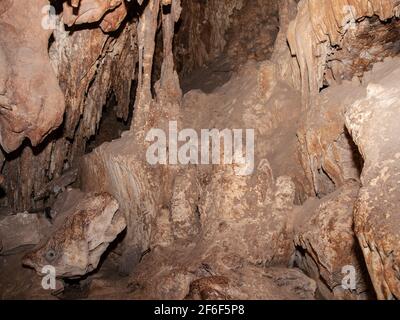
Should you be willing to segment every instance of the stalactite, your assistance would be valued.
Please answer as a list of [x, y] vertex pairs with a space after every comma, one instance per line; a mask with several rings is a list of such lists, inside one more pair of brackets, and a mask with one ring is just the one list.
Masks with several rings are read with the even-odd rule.
[[175, 23], [179, 20], [182, 10], [180, 0], [173, 0], [170, 4], [169, 12], [166, 14], [163, 10], [162, 15], [163, 41], [163, 60], [161, 72], [160, 85], [160, 89], [168, 93], [172, 97], [175, 93], [179, 99], [183, 95], [180, 88], [178, 76], [174, 68], [173, 44], [174, 32]]
[[[33, 200], [37, 192], [51, 180], [60, 176], [66, 170], [77, 164], [80, 158], [85, 152], [86, 142], [97, 133], [102, 115], [102, 110], [111, 92], [115, 93], [118, 104], [116, 111], [116, 115], [124, 120], [128, 119], [131, 103], [130, 98], [131, 84], [135, 77], [136, 53], [136, 26], [134, 21], [129, 21], [121, 32], [115, 36], [103, 33], [100, 29], [82, 30], [71, 33], [59, 23], [57, 29], [53, 31], [54, 38], [47, 54], [48, 42], [44, 43], [47, 62], [41, 67], [50, 69], [49, 74], [56, 73], [61, 90], [65, 97], [65, 112], [62, 125], [55, 131], [38, 147], [31, 147], [26, 143], [19, 149], [7, 157], [2, 172], [6, 178], [3, 185], [5, 190], [8, 204], [16, 211], [26, 210], [43, 206], [42, 202], [37, 202]], [[46, 119], [41, 126], [51, 122], [51, 113], [44, 112]], [[2, 126], [1, 130], [5, 130], [8, 126]], [[63, 107], [64, 103], [60, 103], [58, 107]], [[32, 95], [38, 97], [38, 93]]]
[[138, 28], [138, 42], [139, 58], [138, 81], [137, 91], [134, 110], [136, 110], [132, 125], [133, 130], [138, 133], [142, 132], [148, 119], [148, 115], [150, 111], [150, 105], [152, 101], [151, 82], [152, 73], [153, 59], [155, 48], [155, 37], [157, 29], [157, 22], [160, 6], [160, 0], [150, 0], [139, 19]]
[[327, 57], [335, 47], [341, 47], [344, 34], [348, 31], [352, 23], [354, 24], [362, 18], [377, 15], [382, 22], [395, 16], [399, 17], [398, 3], [391, 0], [373, 0], [369, 1], [355, 0], [348, 1], [316, 0], [302, 0], [299, 5], [299, 11], [296, 19], [292, 21], [288, 31], [288, 39], [292, 54], [296, 56], [301, 69], [302, 83], [302, 89], [303, 93], [306, 97], [317, 92], [323, 87], [323, 83]]
[[[0, 0], [0, 197], [0, 288], [0, 298], [72, 296], [125, 298], [152, 299], [395, 299], [400, 298], [399, 196], [400, 192], [399, 98], [400, 60], [400, 0], [63, 0], [51, 2], [58, 8], [53, 31], [43, 30], [37, 12], [48, 0]], [[21, 262], [39, 272], [49, 264], [57, 269], [56, 291], [43, 290], [33, 270], [21, 268]], [[26, 21], [36, 22], [31, 29], [26, 27]]]

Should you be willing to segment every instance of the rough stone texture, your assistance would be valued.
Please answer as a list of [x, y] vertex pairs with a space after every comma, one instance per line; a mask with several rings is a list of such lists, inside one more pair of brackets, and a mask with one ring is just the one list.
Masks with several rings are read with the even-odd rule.
[[125, 19], [128, 13], [127, 11], [128, 9], [124, 1], [122, 1], [122, 3], [117, 7], [107, 14], [103, 18], [100, 25], [101, 29], [105, 32], [112, 32], [118, 30]]
[[172, 234], [177, 239], [189, 240], [198, 235], [200, 227], [200, 210], [198, 206], [198, 200], [200, 197], [201, 188], [199, 178], [198, 180], [196, 170], [192, 169], [178, 174], [175, 179], [173, 193], [171, 200], [171, 205], [170, 214]]
[[40, 274], [44, 265], [52, 265], [56, 270], [56, 276], [60, 278], [72, 278], [82, 276], [96, 269], [102, 255], [112, 241], [125, 229], [126, 225], [124, 216], [118, 212], [118, 203], [109, 194], [100, 194], [98, 195], [90, 195], [78, 203], [71, 209], [72, 213], [66, 214], [65, 220], [60, 217], [55, 222], [55, 231], [36, 249], [32, 252], [26, 255], [23, 260], [24, 265], [32, 267]]
[[[6, 256], [0, 256], [0, 297], [2, 300], [11, 299], [36, 299], [57, 300], [56, 296], [51, 295], [48, 290], [44, 290], [41, 285], [42, 278], [37, 276], [34, 270], [26, 268], [21, 268], [21, 260], [24, 254], [25, 253], [17, 253], [17, 254]], [[60, 289], [60, 284], [57, 280], [57, 289]]]
[[234, 72], [249, 60], [264, 61], [270, 57], [274, 49], [273, 45], [279, 30], [278, 11], [278, 1], [264, 0], [232, 0], [228, 1], [209, 1], [205, 2], [197, 1], [183, 1], [182, 21], [175, 37], [176, 39], [174, 49], [175, 59], [181, 80], [181, 84], [184, 92], [198, 88], [206, 92], [211, 92], [217, 87], [227, 82]]
[[[290, 91], [290, 87], [282, 83], [277, 84], [273, 63], [250, 63], [240, 73], [224, 86], [210, 96], [197, 91], [190, 92], [184, 97], [179, 126], [197, 129], [211, 127], [219, 128], [243, 126], [256, 129], [256, 139], [263, 141], [272, 140], [273, 144], [257, 144], [255, 174], [247, 176], [236, 176], [238, 167], [231, 165], [177, 167], [149, 166], [144, 156], [143, 145], [138, 138], [141, 134], [126, 133], [121, 139], [103, 145], [84, 158], [82, 169], [83, 187], [88, 190], [106, 190], [114, 195], [121, 203], [121, 209], [129, 220], [127, 237], [129, 246], [136, 250], [138, 245], [143, 252], [150, 247], [149, 257], [133, 269], [132, 281], [140, 283], [142, 289], [134, 293], [137, 298], [151, 297], [172, 299], [185, 297], [189, 289], [189, 284], [196, 279], [188, 270], [187, 262], [195, 268], [203, 264], [210, 265], [220, 276], [249, 263], [261, 265], [287, 265], [293, 249], [288, 224], [297, 194], [303, 194], [301, 182], [305, 180], [296, 166], [286, 169], [284, 164], [296, 158], [296, 127], [291, 127], [286, 135], [275, 134], [288, 126], [283, 117], [291, 108], [293, 120], [300, 116], [294, 111], [299, 95]], [[234, 287], [241, 283], [248, 283], [251, 287], [257, 283], [246, 276], [234, 281]], [[165, 128], [165, 124], [156, 116], [152, 123], [157, 128]], [[210, 110], [194, 117], [192, 112], [201, 106]], [[269, 290], [268, 281], [263, 283], [267, 297]], [[149, 273], [151, 264], [156, 264], [160, 267]], [[255, 297], [249, 291], [241, 296]], [[238, 275], [229, 273], [229, 277], [235, 280]], [[223, 102], [221, 110], [212, 110]], [[158, 104], [150, 104], [150, 108], [158, 108]], [[279, 157], [274, 157], [276, 150], [280, 150]], [[273, 112], [266, 107], [273, 105]], [[160, 114], [172, 111], [160, 110]], [[225, 114], [232, 114], [227, 120]], [[274, 179], [274, 172], [280, 175]], [[125, 255], [129, 257], [129, 248]]]
[[41, 23], [43, 18], [42, 9], [48, 2], [44, 0], [35, 0], [27, 7], [25, 1], [19, 0], [5, 0], [1, 2], [0, 19], [0, 144], [7, 153], [16, 150], [27, 136], [35, 147], [53, 130], [61, 124], [65, 107], [64, 97], [59, 87], [56, 76], [51, 66], [47, 50], [48, 46], [48, 40], [52, 31], [43, 29]]
[[298, 63], [296, 57], [291, 54], [288, 45], [287, 34], [291, 21], [295, 19], [297, 14], [297, 6], [298, 0], [281, 0], [279, 3], [279, 31], [274, 46], [274, 50], [270, 60], [276, 64], [276, 71], [279, 78], [298, 90], [300, 90], [300, 80], [301, 76]]
[[257, 173], [250, 177], [238, 177], [228, 170], [215, 174], [210, 184], [206, 189], [200, 204], [200, 214], [204, 240], [209, 246], [216, 245], [224, 252], [230, 252], [254, 264], [269, 265], [288, 262], [290, 253], [290, 241], [288, 237], [287, 223], [288, 217], [287, 213], [292, 207], [295, 194], [294, 185], [289, 177], [279, 177], [277, 181], [271, 180], [268, 164], [264, 163], [264, 166], [257, 169]]
[[355, 231], [359, 240], [374, 287], [379, 299], [391, 299], [400, 297], [399, 268], [400, 264], [399, 237], [399, 206], [400, 184], [399, 165], [400, 153], [398, 139], [400, 133], [399, 120], [399, 89], [397, 84], [400, 77], [399, 59], [397, 58], [375, 66], [374, 70], [367, 76], [359, 98], [346, 108], [346, 124], [365, 161], [364, 169], [361, 176], [362, 186], [356, 205], [354, 213], [355, 223]]
[[[309, 199], [296, 213], [294, 219], [295, 244], [298, 249], [295, 261], [307, 274], [317, 281], [319, 292], [325, 299], [364, 299], [369, 297], [369, 279], [358, 243], [353, 230], [353, 207], [360, 187], [358, 183], [347, 184], [320, 200], [316, 199]], [[347, 266], [355, 267], [356, 286], [354, 290], [345, 290], [342, 286], [342, 281], [346, 274], [341, 272]]]
[[[151, 88], [151, 74], [154, 49], [154, 44], [159, 8], [159, 0], [154, 0], [149, 3], [140, 19], [138, 27], [139, 62], [138, 89], [135, 104], [135, 114], [132, 125], [132, 130], [115, 142], [104, 144], [84, 159], [82, 172], [83, 189], [88, 190], [96, 190], [107, 191], [115, 197], [120, 203], [122, 212], [126, 215], [128, 226], [125, 257], [131, 256], [130, 251], [142, 252], [148, 249], [153, 227], [154, 220], [158, 211], [169, 204], [173, 179], [175, 172], [174, 168], [169, 168], [153, 170], [146, 160], [146, 149], [150, 144], [145, 141], [145, 133], [152, 127], [166, 129], [167, 120], [179, 119], [179, 113], [181, 94], [177, 75], [173, 68], [172, 51], [172, 44], [173, 26], [180, 14], [180, 1], [173, 1], [171, 11], [163, 17], [163, 26], [165, 57], [162, 68], [162, 77], [156, 85], [156, 99], [152, 99]], [[130, 262], [125, 260], [124, 264]]]
[[[304, 95], [308, 96], [311, 94], [317, 93], [319, 89], [323, 87], [328, 57], [333, 52], [341, 48], [344, 36], [355, 25], [357, 30], [357, 22], [366, 17], [378, 16], [383, 21], [393, 17], [399, 16], [399, 2], [391, 0], [372, 0], [368, 1], [360, 0], [352, 0], [348, 1], [336, 0], [303, 0], [299, 2], [298, 13], [295, 20], [291, 22], [288, 32], [288, 40], [292, 54], [297, 56], [301, 72], [302, 91]], [[368, 41], [367, 46], [371, 45], [375, 42]]]
[[62, 18], [64, 23], [69, 26], [94, 23], [102, 20], [100, 24], [101, 29], [106, 32], [114, 31], [118, 29], [121, 23], [127, 14], [126, 7], [123, 0], [80, 0], [78, 6], [74, 7], [68, 2], [63, 2], [63, 16]]
[[[317, 284], [298, 270], [281, 268], [268, 268], [248, 264], [240, 257], [226, 253], [215, 247], [207, 247], [207, 243], [203, 242], [182, 250], [176, 248], [156, 248], [148, 255], [144, 259], [130, 279], [131, 286], [136, 289], [130, 294], [133, 299], [199, 299], [203, 300], [212, 299], [314, 299]], [[157, 269], [148, 267], [155, 264], [159, 265]]]
[[38, 244], [40, 240], [40, 224], [38, 216], [33, 214], [25, 213], [18, 213], [18, 214], [6, 217], [0, 220], [0, 254], [3, 255], [9, 254], [18, 249], [21, 249], [21, 247]]
[[359, 24], [350, 28], [343, 38], [342, 43], [342, 48], [349, 48], [349, 50], [338, 50], [331, 53], [328, 57], [324, 82], [325, 85], [329, 85], [335, 82], [340, 83], [344, 80], [361, 79], [366, 71], [371, 70], [375, 62], [383, 61], [387, 57], [392, 57], [400, 54], [400, 20], [393, 18], [382, 23], [378, 17], [374, 16], [360, 20]]
[[[300, 300], [313, 300], [316, 288], [315, 282], [308, 278], [301, 272], [295, 269], [285, 269], [273, 268], [264, 270], [254, 267], [247, 267], [240, 271], [240, 275], [230, 278], [223, 276], [212, 276], [206, 277], [193, 281], [190, 285], [189, 293], [184, 299], [197, 300], [246, 300], [250, 299], [255, 300], [291, 300], [295, 299]], [[247, 288], [243, 288], [242, 283], [246, 283]]]
[[[142, 145], [135, 141], [135, 137], [127, 133], [122, 139], [104, 145], [84, 158], [82, 182], [85, 190], [106, 190], [114, 195], [121, 204], [121, 209], [131, 221], [128, 233], [132, 238], [130, 245], [140, 245], [143, 251], [152, 246], [151, 239], [169, 243], [171, 238], [190, 239], [190, 235], [197, 233], [196, 229], [200, 222], [205, 237], [215, 238], [214, 232], [219, 223], [226, 224], [225, 232], [219, 235], [221, 240], [228, 236], [242, 235], [233, 251], [253, 251], [248, 258], [255, 263], [273, 263], [273, 258], [279, 260], [281, 254], [289, 261], [287, 250], [280, 247], [280, 241], [285, 238], [286, 212], [290, 211], [296, 196], [296, 183], [288, 176], [292, 175], [296, 182], [301, 182], [305, 178], [295, 173], [299, 170], [285, 170], [283, 158], [296, 157], [296, 129], [292, 128], [292, 134], [277, 137], [275, 144], [267, 146], [259, 144], [256, 150], [256, 174], [245, 177], [236, 176], [234, 166], [227, 165], [211, 171], [200, 165], [197, 170], [187, 171], [186, 176], [192, 176], [190, 180], [182, 178], [172, 170], [168, 172], [169, 167], [158, 166], [152, 168], [146, 161]], [[288, 96], [288, 88], [275, 86], [272, 65], [250, 65], [243, 70], [241, 76], [231, 80], [227, 85], [209, 97], [198, 92], [188, 93], [184, 103], [186, 112], [181, 120], [188, 124], [181, 127], [203, 128], [210, 125], [210, 119], [206, 113], [199, 114], [198, 120], [192, 116], [191, 110], [201, 106], [211, 108], [221, 102], [223, 97], [230, 96], [230, 100], [225, 102], [225, 109], [217, 113], [209, 112], [213, 117], [212, 127], [221, 128], [229, 126], [236, 126], [241, 122], [248, 123], [248, 128], [257, 128], [256, 139], [265, 140], [270, 139], [279, 128], [286, 125], [283, 121], [283, 115], [296, 99], [296, 95]], [[164, 214], [164, 208], [168, 208], [171, 200], [170, 219], [166, 219], [167, 228], [156, 224]], [[273, 158], [274, 151], [284, 142], [287, 154], [280, 154], [281, 158]], [[246, 74], [246, 95], [238, 96], [238, 87], [244, 86], [242, 80]], [[276, 104], [274, 115], [260, 103]], [[237, 118], [231, 117], [228, 124], [222, 115], [227, 113], [237, 114]], [[179, 189], [171, 189], [171, 177], [175, 177], [175, 184]], [[179, 201], [180, 192], [185, 192], [186, 202]], [[282, 177], [274, 178], [272, 172], [275, 168]], [[260, 124], [270, 123], [270, 128], [263, 128]], [[273, 166], [267, 159], [270, 155], [273, 159]], [[191, 210], [182, 210], [188, 205]], [[165, 236], [152, 236], [153, 233]], [[254, 226], [260, 228], [256, 233]], [[253, 117], [256, 110], [257, 120]]]
[[232, 21], [232, 16], [235, 10], [240, 10], [244, 5], [245, 0], [229, 0], [224, 3], [217, 0], [213, 0], [205, 5], [200, 1], [183, 0], [181, 5], [185, 8], [182, 18], [182, 27], [177, 36], [177, 40], [181, 38], [186, 40], [178, 40], [181, 45], [176, 46], [175, 49], [180, 57], [182, 64], [179, 69], [184, 68], [183, 72], [189, 72], [198, 67], [203, 65], [211, 60], [216, 58], [223, 51], [226, 44], [225, 33], [228, 29]]
[[[75, 284], [81, 292], [66, 284], [62, 297], [99, 297], [187, 299], [227, 298], [340, 299], [365, 299], [374, 295], [363, 268], [365, 262], [378, 299], [399, 298], [398, 207], [399, 162], [398, 137], [399, 58], [375, 64], [400, 52], [399, 1], [395, 0], [172, 1], [168, 0], [130, 1], [72, 0], [57, 9], [69, 27], [59, 23], [49, 41], [50, 33], [39, 32], [43, 67], [51, 70], [47, 52], [65, 98], [64, 122], [57, 130], [47, 133], [59, 125], [32, 121], [33, 126], [49, 126], [43, 131], [28, 132], [24, 127], [17, 139], [1, 122], [9, 138], [0, 153], [0, 182], [6, 193], [0, 204], [16, 209], [41, 208], [54, 203], [50, 214], [55, 217], [57, 230], [27, 262], [39, 269], [46, 256], [51, 259], [60, 254], [61, 277], [78, 277], [91, 270], [95, 271]], [[168, 130], [169, 121], [177, 120], [178, 128], [255, 129], [255, 170], [251, 176], [237, 176], [240, 165], [185, 165], [153, 166], [146, 161], [146, 133], [152, 128]], [[110, 209], [108, 218], [126, 220], [126, 235], [118, 239], [99, 270], [94, 270], [105, 245], [91, 257], [88, 231], [98, 221], [90, 218], [92, 208], [79, 212], [67, 203], [85, 203], [84, 194], [70, 189], [56, 197], [49, 196], [70, 168], [79, 165], [83, 191], [109, 192], [119, 203], [119, 212]], [[27, 283], [32, 284], [31, 296], [42, 296], [26, 273], [16, 273], [14, 279], [27, 282], [18, 287], [6, 279], [5, 291], [12, 297], [28, 296]], [[342, 268], [348, 264], [356, 267], [358, 286], [351, 292], [341, 290]], [[0, 18], [9, 17], [12, 5], [22, 2], [2, 0]], [[0, 61], [10, 60], [8, 37], [0, 37], [6, 49], [0, 52]], [[0, 120], [8, 119], [10, 101], [2, 98]], [[10, 271], [18, 260], [6, 257], [0, 258], [0, 264]], [[78, 245], [85, 247], [76, 257], [83, 261], [69, 261], [69, 254]], [[22, 68], [14, 62], [10, 67], [0, 63], [0, 74], [8, 76], [10, 68]], [[12, 83], [2, 77], [0, 81], [0, 94]], [[35, 146], [31, 147], [27, 139], [15, 153], [4, 152], [17, 148], [26, 135]], [[118, 134], [98, 134], [102, 126]], [[116, 117], [125, 120], [124, 127], [113, 124]], [[37, 112], [37, 106], [22, 115], [28, 117]], [[62, 253], [47, 249], [56, 243]], [[292, 268], [297, 265], [313, 279]], [[10, 295], [10, 288], [26, 291]], [[120, 135], [119, 129], [129, 127], [129, 131]], [[88, 225], [74, 225], [83, 219]], [[39, 97], [38, 92], [32, 92], [31, 98]], [[54, 83], [46, 77], [42, 83]], [[135, 98], [130, 92], [137, 86]], [[19, 92], [14, 83], [12, 92]]]
[[63, 191], [77, 180], [78, 170], [76, 169], [72, 169], [66, 172], [58, 178], [51, 181], [40, 190], [37, 194], [35, 198], [36, 199], [34, 200], [43, 198], [54, 195], [56, 196]]
[[[353, 101], [353, 92], [359, 89], [359, 83], [347, 82], [340, 86], [328, 88], [318, 95], [308, 109], [304, 117], [304, 126], [298, 131], [300, 157], [304, 171], [313, 187], [314, 194], [320, 197], [328, 194], [341, 186], [348, 181], [353, 180], [359, 180], [363, 164], [362, 158], [358, 151], [357, 147], [352, 140], [345, 126], [344, 111], [346, 104]], [[340, 101], [336, 98], [340, 96]]]
[[[79, 157], [85, 153], [87, 141], [97, 132], [101, 121], [103, 108], [111, 92], [115, 94], [117, 105], [113, 117], [125, 120], [129, 118], [132, 81], [135, 77], [135, 66], [137, 59], [136, 36], [136, 25], [130, 20], [121, 32], [116, 36], [107, 35], [97, 28], [90, 30], [86, 29], [73, 32], [64, 28], [61, 23], [53, 33], [54, 38], [47, 53], [49, 33], [43, 42], [45, 61], [30, 55], [28, 59], [39, 63], [41, 70], [50, 76], [56, 74], [59, 80], [54, 76], [55, 88], [53, 94], [60, 92], [59, 84], [65, 97], [65, 112], [63, 124], [46, 139], [40, 146], [33, 148], [25, 144], [18, 150], [11, 154], [5, 155], [5, 163], [2, 171], [6, 178], [3, 184], [6, 195], [5, 204], [13, 208], [15, 212], [43, 206], [43, 201], [37, 201], [33, 200], [50, 181], [59, 177], [67, 170], [76, 166]], [[42, 126], [51, 123], [51, 112], [46, 110], [41, 114], [45, 114], [46, 119], [39, 122]], [[53, 80], [41, 81], [36, 83], [45, 83], [50, 91]], [[36, 37], [32, 38], [33, 31], [25, 41], [34, 41], [38, 44]], [[30, 97], [40, 97], [39, 93], [32, 93]], [[63, 108], [57, 126], [61, 124]], [[57, 106], [64, 106], [64, 98], [62, 100]], [[1, 125], [1, 129], [5, 130], [6, 126]], [[40, 21], [33, 24], [40, 25]], [[44, 16], [39, 12], [39, 17]], [[27, 69], [32, 76], [32, 71]], [[57, 107], [52, 107], [55, 112]]]

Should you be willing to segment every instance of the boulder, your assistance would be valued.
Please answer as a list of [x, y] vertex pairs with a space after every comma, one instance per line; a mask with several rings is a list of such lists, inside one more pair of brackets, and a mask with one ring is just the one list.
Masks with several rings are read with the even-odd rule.
[[118, 210], [119, 206], [116, 200], [106, 193], [89, 195], [77, 203], [72, 213], [68, 215], [65, 219], [55, 220], [54, 224], [55, 228], [48, 238], [44, 241], [33, 251], [25, 256], [23, 260], [24, 265], [33, 267], [39, 274], [44, 266], [49, 265], [54, 267], [56, 271], [56, 276], [60, 278], [73, 278], [82, 276], [96, 269], [99, 263], [101, 257], [109, 245], [126, 227], [126, 222], [124, 217]]
[[[309, 200], [296, 211], [294, 227], [296, 250], [295, 263], [317, 282], [319, 293], [326, 299], [366, 299], [372, 296], [369, 278], [358, 242], [353, 229], [353, 209], [359, 190], [359, 183], [353, 182], [345, 185], [336, 191], [320, 199], [314, 198]], [[355, 277], [353, 283], [347, 283], [345, 277], [351, 268]]]

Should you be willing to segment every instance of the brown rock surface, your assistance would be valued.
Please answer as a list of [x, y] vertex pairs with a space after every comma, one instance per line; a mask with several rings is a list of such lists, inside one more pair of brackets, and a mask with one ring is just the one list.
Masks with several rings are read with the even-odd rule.
[[[54, 264], [59, 278], [73, 278], [57, 284], [64, 291], [57, 298], [190, 299], [352, 299], [399, 299], [399, 163], [399, 67], [400, 39], [400, 0], [147, 0], [86, 0], [52, 1], [55, 13], [47, 0], [0, 0], [0, 251], [0, 281], [1, 297], [22, 298], [30, 297], [51, 298], [55, 291], [45, 291], [31, 269], [22, 269], [20, 250], [44, 237], [34, 252], [27, 255], [24, 262], [40, 272], [43, 265]], [[217, 147], [220, 158], [229, 160], [232, 150], [228, 149], [230, 133], [243, 129], [247, 163], [214, 161], [210, 166], [195, 160], [212, 146], [202, 145], [179, 152], [189, 163], [173, 163], [172, 132], [166, 139], [167, 164], [156, 164], [147, 158], [155, 149], [148, 134], [152, 128], [167, 131], [175, 124], [180, 132], [178, 146], [188, 147], [187, 140], [205, 129], [222, 132], [225, 145]], [[353, 276], [356, 287], [343, 287], [343, 280]], [[33, 215], [9, 215], [27, 210]], [[51, 21], [44, 16], [49, 9]], [[250, 139], [254, 131], [254, 149]]]
[[[398, 16], [399, 14], [397, 1], [387, 0], [373, 0], [369, 1], [357, 0], [346, 1], [336, 0], [304, 0], [299, 2], [297, 18], [291, 22], [288, 32], [288, 40], [292, 54], [296, 55], [299, 63], [302, 77], [302, 90], [305, 95], [315, 94], [324, 84], [324, 77], [326, 70], [328, 56], [343, 46], [343, 39], [347, 32], [351, 32], [354, 25], [357, 30], [359, 21], [366, 17], [371, 17], [375, 15], [382, 21]], [[366, 46], [373, 45], [373, 42], [369, 41]]]
[[[63, 2], [63, 22], [69, 26], [94, 23], [99, 21], [104, 17], [105, 21], [102, 22], [102, 29], [107, 32], [116, 30], [120, 24], [112, 21], [114, 20], [118, 21], [126, 17], [126, 9], [122, 0], [80, 0], [78, 6], [73, 6], [68, 2]], [[110, 11], [119, 11], [122, 10], [121, 13], [112, 12], [107, 15], [107, 20], [104, 16]]]
[[220, 276], [212, 276], [201, 278], [192, 282], [190, 286], [189, 292], [185, 299], [196, 300], [258, 300], [262, 299], [267, 300], [313, 300], [316, 288], [315, 282], [304, 275], [301, 271], [294, 269], [286, 269], [272, 268], [264, 271], [255, 267], [247, 267], [240, 271], [238, 275], [230, 277]]
[[40, 232], [40, 223], [37, 215], [33, 214], [25, 213], [18, 213], [18, 214], [10, 216], [5, 217], [0, 220], [0, 255], [4, 255], [12, 253], [14, 251], [19, 250], [25, 246], [30, 246], [35, 245], [39, 243], [41, 237]]
[[400, 191], [399, 161], [400, 155], [399, 144], [397, 143], [400, 132], [399, 121], [399, 91], [397, 83], [400, 76], [399, 59], [397, 58], [377, 65], [366, 78], [361, 97], [346, 108], [346, 124], [365, 161], [364, 168], [361, 177], [362, 187], [359, 194], [354, 213], [355, 223], [355, 231], [359, 240], [374, 287], [379, 299], [388, 299], [399, 298], [400, 294], [399, 267], [400, 263], [399, 238], [399, 214], [398, 207]]
[[69, 214], [63, 219], [60, 218], [54, 222], [55, 226], [55, 230], [51, 232], [50, 236], [33, 251], [25, 256], [23, 260], [24, 265], [30, 266], [40, 273], [43, 267], [47, 265], [52, 265], [56, 270], [56, 276], [62, 278], [72, 278], [82, 276], [94, 270], [98, 265], [101, 256], [107, 248], [110, 243], [125, 229], [126, 225], [125, 219], [122, 214], [118, 212], [118, 204], [109, 194], [100, 194], [98, 195], [90, 195], [75, 205]]
[[0, 144], [6, 152], [15, 151], [27, 136], [34, 146], [39, 144], [47, 135], [61, 124], [65, 107], [64, 97], [59, 87], [55, 73], [51, 67], [47, 49], [51, 30], [47, 30], [42, 27], [42, 8], [49, 3], [45, 0], [35, 0], [27, 7], [25, 1], [17, 0], [13, 1], [2, 1], [0, 15]]
[[[319, 94], [309, 107], [304, 118], [304, 126], [300, 129], [298, 134], [300, 146], [300, 157], [302, 161], [302, 165], [309, 179], [313, 186], [314, 193], [319, 196], [323, 196], [328, 194], [341, 186], [345, 183], [352, 180], [359, 180], [363, 164], [363, 160], [346, 127], [344, 113], [346, 104], [350, 103], [354, 100], [353, 93], [359, 89], [359, 84], [348, 82], [340, 86], [328, 88]], [[340, 101], [336, 98], [340, 96]]]
[[[371, 296], [369, 279], [353, 228], [353, 206], [359, 190], [359, 183], [348, 183], [320, 200], [316, 199], [310, 199], [303, 206], [299, 208], [295, 215], [295, 244], [298, 249], [296, 263], [310, 276], [317, 281], [319, 292], [325, 299], [365, 299]], [[342, 286], [348, 267], [355, 268], [355, 288], [347, 289]]]
[[[54, 95], [48, 95], [49, 99], [59, 92], [65, 95], [57, 106], [49, 106], [50, 110], [43, 110], [43, 119], [37, 119], [41, 126], [51, 125], [52, 113], [65, 104], [65, 111], [63, 124], [46, 139], [40, 146], [31, 148], [26, 142], [19, 150], [6, 155], [2, 172], [5, 176], [3, 187], [6, 193], [6, 204], [17, 212], [43, 206], [42, 202], [33, 200], [50, 181], [59, 177], [67, 170], [76, 167], [80, 156], [85, 153], [88, 140], [98, 132], [106, 102], [112, 91], [115, 96], [117, 106], [111, 105], [113, 121], [118, 118], [126, 122], [130, 113], [132, 81], [135, 77], [135, 67], [137, 59], [136, 36], [136, 25], [129, 21], [117, 38], [105, 34], [99, 28], [81, 30], [74, 32], [65, 29], [62, 24], [58, 24], [49, 41], [51, 30], [46, 30], [46, 38], [39, 41], [42, 30], [35, 33], [39, 35], [32, 38], [33, 32], [26, 36], [28, 46], [30, 41], [35, 42], [35, 46], [42, 45], [43, 56], [40, 60], [35, 56], [41, 52], [35, 49], [36, 54], [28, 58], [42, 70], [37, 76], [55, 77], [48, 80], [43, 80], [35, 83], [43, 83]], [[35, 107], [23, 116], [34, 117]], [[29, 69], [24, 68], [27, 73], [26, 79], [35, 74]], [[64, 108], [62, 107], [57, 126], [61, 124]], [[44, 17], [40, 6], [35, 16]], [[36, 99], [43, 93], [38, 92], [30, 95]], [[33, 26], [40, 25], [40, 20], [34, 21]], [[4, 122], [0, 130], [6, 130], [7, 126]], [[52, 90], [53, 80], [57, 88]]]

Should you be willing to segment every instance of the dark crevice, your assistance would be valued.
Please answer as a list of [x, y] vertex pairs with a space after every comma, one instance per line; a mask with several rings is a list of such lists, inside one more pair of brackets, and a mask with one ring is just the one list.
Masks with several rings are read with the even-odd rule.
[[98, 129], [95, 135], [90, 138], [87, 142], [85, 152], [88, 153], [92, 152], [95, 148], [99, 146], [105, 142], [109, 142], [116, 139], [120, 138], [123, 132], [129, 130], [130, 128], [133, 113], [132, 104], [130, 110], [128, 118], [126, 121], [117, 117], [117, 107], [118, 103], [116, 99], [115, 94], [112, 92], [107, 100], [106, 105], [103, 107], [102, 114]]

